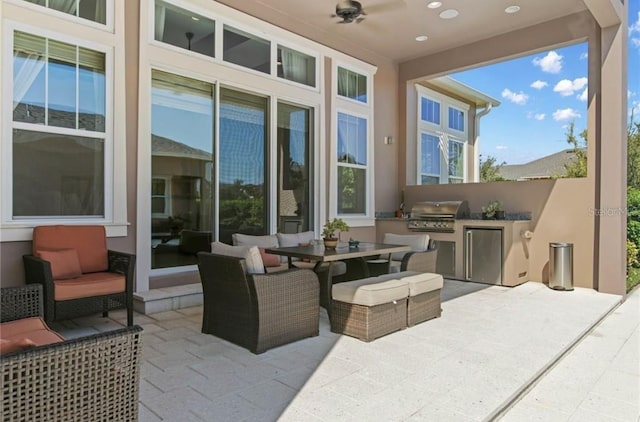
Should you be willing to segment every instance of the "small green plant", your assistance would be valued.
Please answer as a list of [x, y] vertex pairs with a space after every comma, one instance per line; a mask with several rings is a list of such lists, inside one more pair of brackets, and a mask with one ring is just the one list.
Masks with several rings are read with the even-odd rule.
[[488, 218], [493, 218], [495, 215], [497, 211], [502, 211], [502, 202], [499, 200], [490, 200], [487, 205], [481, 207], [482, 213]]
[[324, 225], [322, 233], [322, 237], [326, 239], [336, 239], [335, 232], [338, 231], [349, 231], [349, 227], [347, 223], [343, 220], [339, 218], [335, 218], [332, 220], [328, 220]]

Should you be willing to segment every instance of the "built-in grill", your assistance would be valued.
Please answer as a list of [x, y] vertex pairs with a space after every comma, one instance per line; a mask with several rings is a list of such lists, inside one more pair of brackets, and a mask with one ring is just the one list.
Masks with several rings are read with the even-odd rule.
[[455, 231], [455, 220], [469, 216], [469, 209], [467, 201], [427, 201], [423, 202], [417, 202], [411, 209], [411, 217], [408, 223], [408, 229], [412, 231], [439, 232], [451, 233]]

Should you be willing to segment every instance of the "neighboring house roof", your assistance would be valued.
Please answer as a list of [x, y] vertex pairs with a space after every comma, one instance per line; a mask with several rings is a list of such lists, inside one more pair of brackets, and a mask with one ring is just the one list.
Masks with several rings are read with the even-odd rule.
[[472, 103], [476, 105], [476, 107], [486, 107], [490, 105], [493, 107], [499, 106], [502, 102], [485, 94], [467, 85], [447, 76], [434, 78], [429, 80], [428, 83], [442, 90], [463, 98], [468, 100]]
[[152, 135], [152, 155], [155, 156], [178, 157], [185, 158], [197, 159], [205, 161], [211, 161], [212, 157], [211, 153], [195, 148], [193, 148], [183, 143], [179, 142], [163, 137], [155, 135]]
[[506, 165], [501, 166], [499, 170], [499, 175], [508, 180], [546, 179], [563, 175], [566, 173], [565, 165], [575, 160], [576, 155], [573, 149], [567, 149], [562, 151], [540, 158], [524, 164]]

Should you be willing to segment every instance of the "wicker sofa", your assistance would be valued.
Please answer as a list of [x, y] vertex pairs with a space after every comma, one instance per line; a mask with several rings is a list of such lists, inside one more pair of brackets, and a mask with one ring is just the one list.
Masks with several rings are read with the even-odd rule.
[[204, 302], [202, 332], [222, 338], [259, 354], [269, 349], [308, 337], [318, 336], [319, 332], [319, 285], [317, 276], [313, 271], [304, 269], [295, 269], [273, 273], [251, 274], [246, 272], [245, 258], [203, 252], [198, 254], [198, 264], [203, 290]]
[[[141, 356], [141, 329], [138, 325], [76, 339], [62, 341], [0, 355], [0, 368], [2, 379], [2, 421], [134, 421], [138, 419], [139, 371]], [[17, 288], [3, 288], [0, 295], [3, 322], [38, 316], [42, 316], [41, 285], [35, 284]]]

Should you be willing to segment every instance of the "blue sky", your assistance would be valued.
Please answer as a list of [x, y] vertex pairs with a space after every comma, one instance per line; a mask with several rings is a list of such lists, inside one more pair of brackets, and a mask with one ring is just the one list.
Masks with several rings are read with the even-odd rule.
[[[492, 65], [450, 75], [451, 77], [501, 101], [501, 105], [495, 108], [486, 116], [481, 119], [480, 127], [481, 153], [483, 157], [494, 156], [498, 163], [517, 164], [527, 162], [570, 147], [566, 140], [567, 126], [574, 121], [576, 136], [587, 126], [587, 111], [586, 92], [588, 80], [587, 42], [566, 47], [554, 49]], [[640, 1], [629, 1], [629, 30], [628, 81], [629, 111], [634, 110], [634, 121], [640, 121]]]

